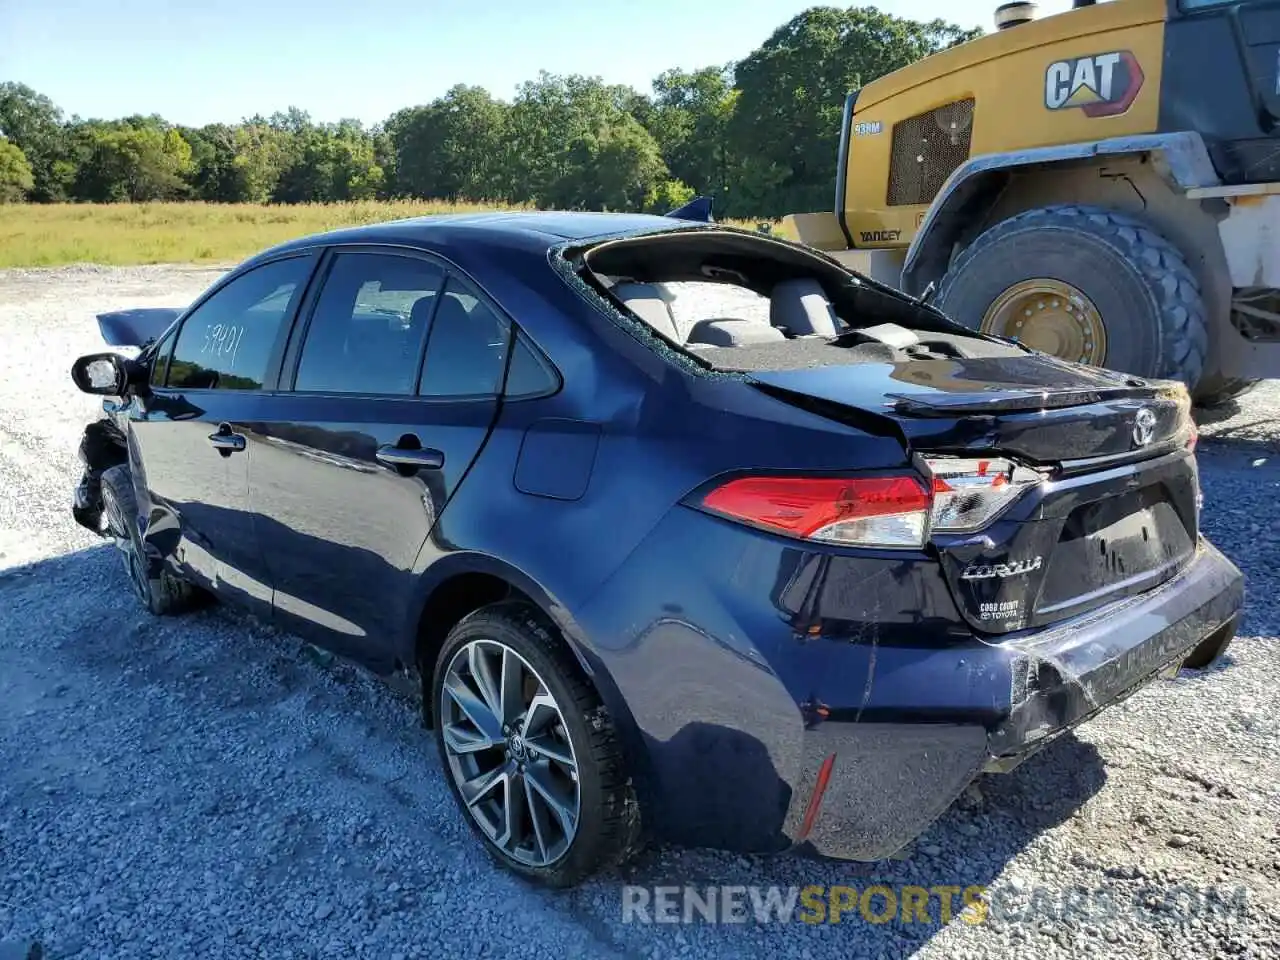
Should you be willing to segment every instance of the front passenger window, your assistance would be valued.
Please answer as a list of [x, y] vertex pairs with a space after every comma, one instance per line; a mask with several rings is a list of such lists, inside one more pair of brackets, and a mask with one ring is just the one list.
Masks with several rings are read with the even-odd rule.
[[167, 385], [172, 388], [252, 390], [261, 389], [267, 377], [269, 364], [283, 320], [288, 316], [310, 272], [310, 257], [295, 257], [270, 262], [247, 272], [231, 281], [198, 306], [183, 322], [168, 369]]

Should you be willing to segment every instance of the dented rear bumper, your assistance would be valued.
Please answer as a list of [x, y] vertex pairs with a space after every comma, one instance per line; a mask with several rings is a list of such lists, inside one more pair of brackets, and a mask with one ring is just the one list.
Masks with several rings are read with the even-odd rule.
[[[784, 830], [792, 844], [826, 856], [862, 860], [884, 858], [918, 836], [983, 769], [1008, 769], [1052, 739], [1177, 665], [1202, 643], [1226, 645], [1244, 600], [1241, 572], [1212, 545], [1202, 540], [1193, 560], [1178, 576], [1143, 595], [1126, 599], [1044, 630], [1006, 636], [980, 646], [960, 645], [917, 661], [922, 702], [877, 703], [875, 676], [870, 677], [858, 709], [843, 709], [830, 704], [809, 704], [800, 775], [793, 787]], [[953, 692], [946, 710], [927, 709], [932, 684], [949, 683]], [[880, 667], [890, 685], [901, 650], [887, 649]]]

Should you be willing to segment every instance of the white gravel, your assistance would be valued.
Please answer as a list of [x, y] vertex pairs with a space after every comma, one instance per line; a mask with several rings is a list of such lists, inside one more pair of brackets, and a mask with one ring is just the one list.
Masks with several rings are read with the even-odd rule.
[[[1247, 618], [1226, 664], [1150, 687], [1005, 777], [987, 777], [927, 833], [910, 859], [861, 866], [662, 849], [570, 893], [536, 892], [495, 869], [474, 843], [448, 794], [430, 737], [416, 726], [413, 706], [352, 667], [321, 664], [296, 640], [223, 608], [176, 620], [151, 619], [134, 606], [113, 551], [73, 524], [69, 512], [80, 429], [95, 413], [95, 401], [74, 392], [67, 373], [73, 357], [101, 346], [92, 315], [105, 308], [186, 303], [215, 276], [213, 270], [157, 267], [0, 272], [0, 759], [0, 950], [39, 940], [51, 957], [236, 957], [618, 956], [759, 957], [1246, 956], [1280, 956], [1280, 510], [1280, 384], [1270, 382], [1245, 399], [1237, 415], [1205, 427], [1201, 450], [1207, 532], [1249, 576]], [[866, 885], [985, 885], [993, 907], [987, 923], [934, 922], [870, 924], [851, 914], [839, 924], [622, 924], [621, 885]]]

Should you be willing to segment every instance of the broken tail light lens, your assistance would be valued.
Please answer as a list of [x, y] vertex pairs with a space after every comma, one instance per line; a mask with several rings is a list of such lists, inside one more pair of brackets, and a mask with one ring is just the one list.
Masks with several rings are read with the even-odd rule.
[[712, 513], [773, 532], [804, 539], [850, 546], [892, 547], [922, 547], [925, 539], [930, 505], [928, 490], [917, 476], [907, 475], [883, 477], [829, 478], [771, 476], [738, 478], [718, 486], [703, 498], [702, 507]]
[[929, 480], [932, 498], [929, 529], [945, 532], [967, 532], [976, 530], [990, 523], [1021, 497], [1026, 490], [1043, 479], [1041, 474], [1007, 459], [993, 458], [939, 458], [919, 457], [916, 462]]

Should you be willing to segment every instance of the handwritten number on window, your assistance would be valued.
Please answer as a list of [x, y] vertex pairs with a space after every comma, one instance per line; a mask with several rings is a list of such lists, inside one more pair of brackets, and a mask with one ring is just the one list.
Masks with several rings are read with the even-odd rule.
[[245, 333], [244, 325], [216, 323], [208, 325], [206, 329], [205, 338], [200, 350], [201, 354], [210, 355], [214, 357], [230, 357], [230, 368], [234, 369], [238, 349]]

